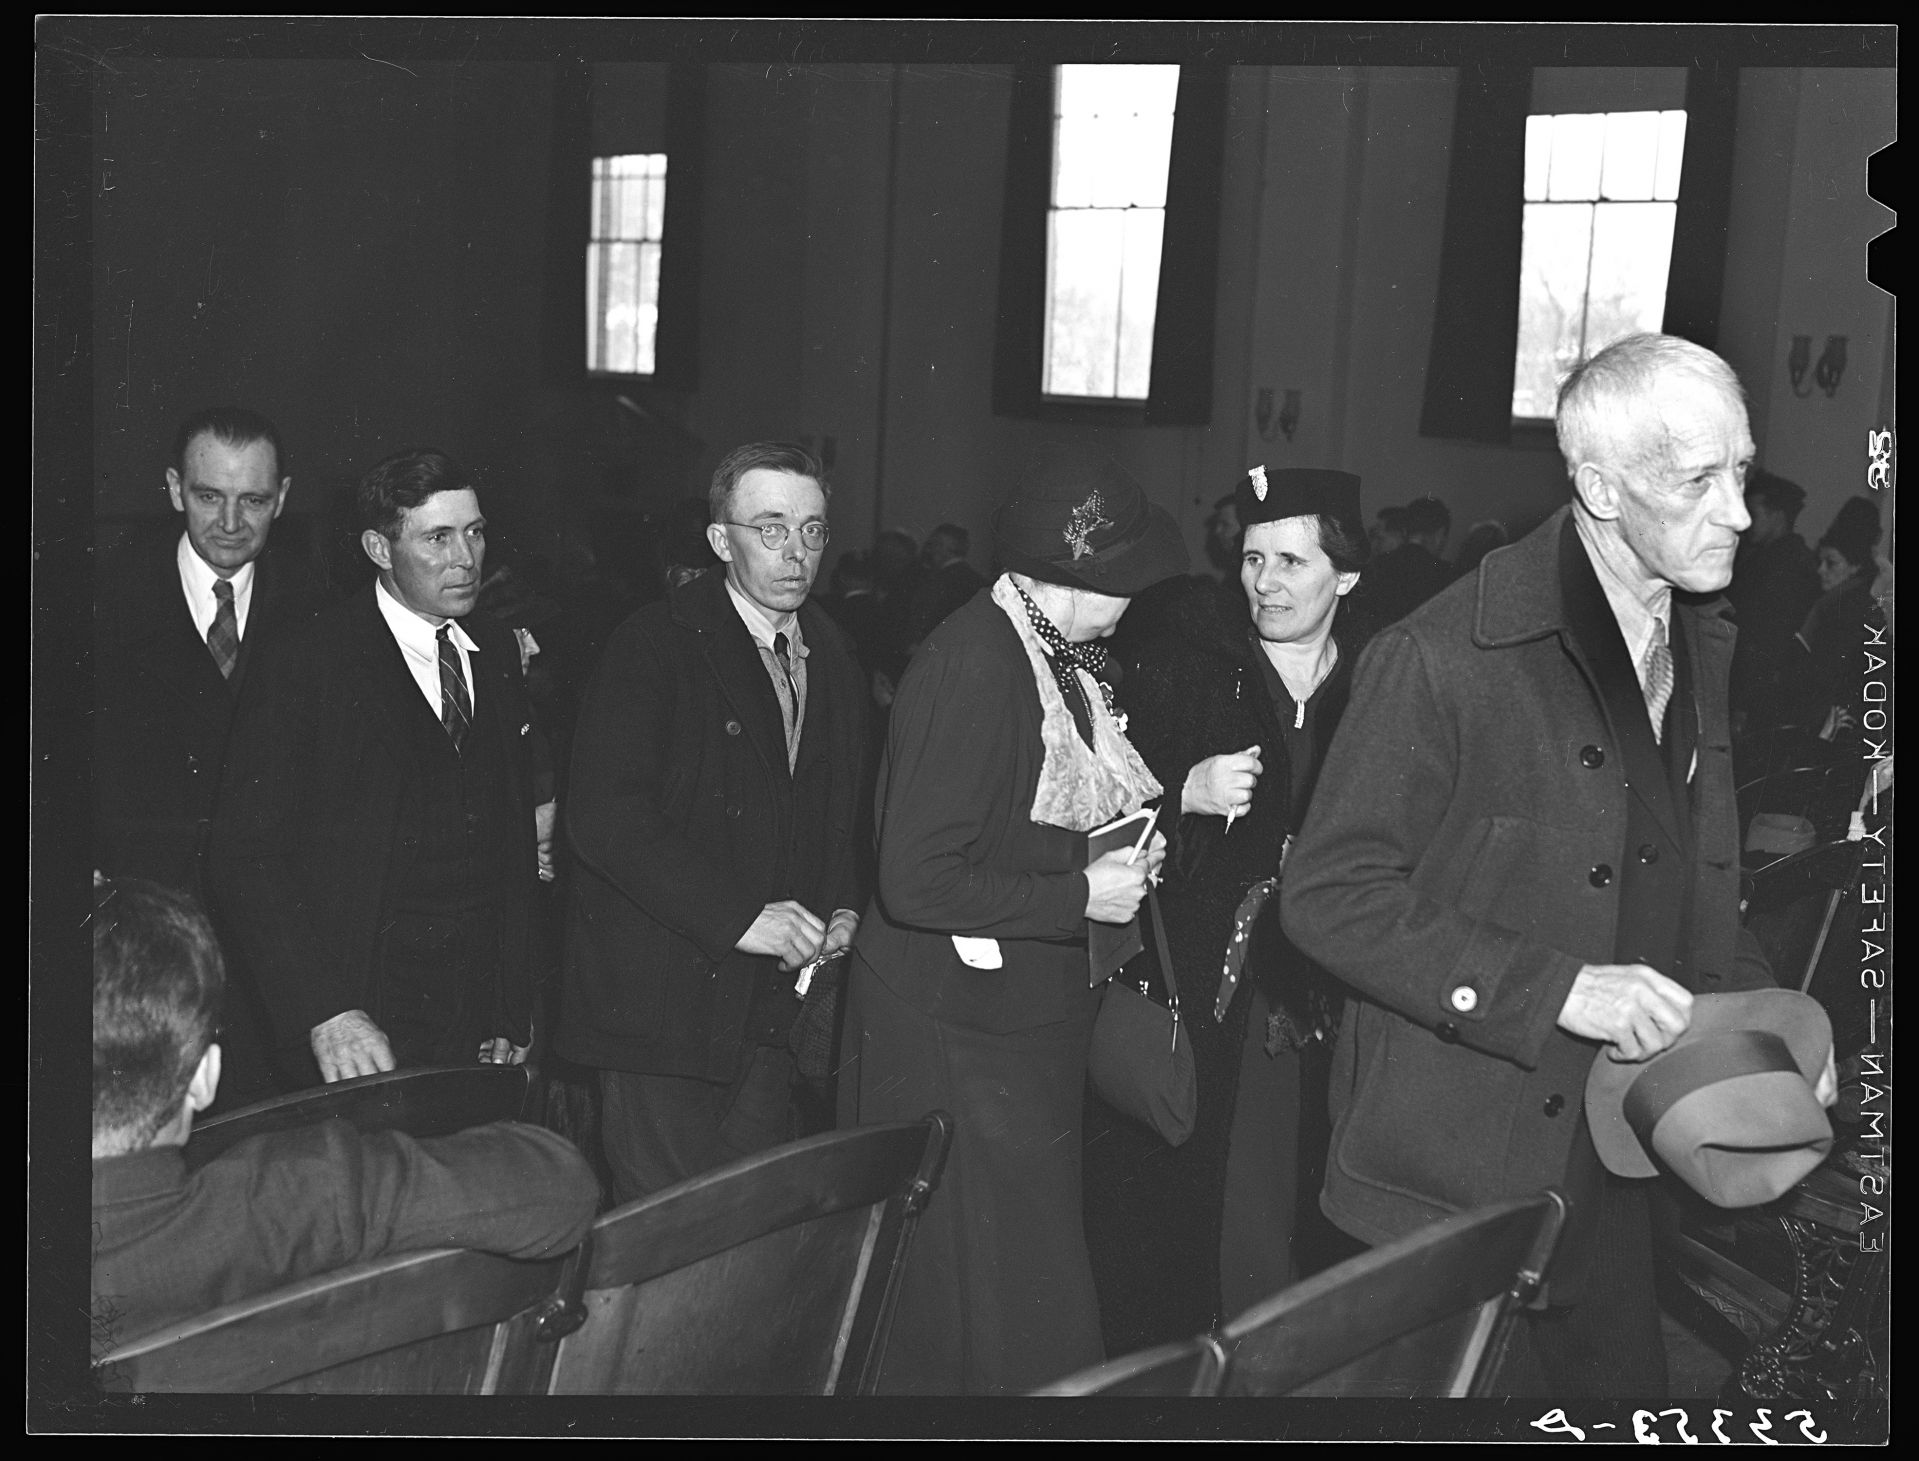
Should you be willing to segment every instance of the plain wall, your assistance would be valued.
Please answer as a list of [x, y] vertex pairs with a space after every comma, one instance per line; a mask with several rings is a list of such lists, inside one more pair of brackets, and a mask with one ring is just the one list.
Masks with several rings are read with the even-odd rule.
[[[1432, 491], [1452, 506], [1456, 541], [1478, 517], [1527, 526], [1564, 499], [1563, 467], [1536, 433], [1505, 447], [1421, 438], [1418, 425], [1437, 283], [1455, 83], [1451, 68], [1236, 67], [1230, 81], [1210, 427], [1065, 426], [993, 415], [992, 368], [1011, 67], [891, 64], [708, 67], [697, 390], [632, 389], [637, 416], [602, 391], [555, 387], [542, 362], [550, 299], [556, 72], [546, 63], [389, 66], [361, 62], [127, 61], [99, 76], [95, 112], [96, 508], [108, 518], [164, 512], [162, 477], [174, 422], [190, 408], [230, 400], [274, 415], [291, 442], [295, 513], [315, 513], [381, 454], [422, 441], [446, 448], [486, 473], [489, 511], [539, 549], [592, 536], [608, 514], [654, 512], [703, 483], [720, 454], [745, 439], [798, 436], [833, 450], [835, 554], [892, 525], [920, 537], [943, 520], [971, 529], [976, 566], [988, 564], [991, 511], [1037, 441], [1065, 437], [1109, 450], [1182, 522], [1198, 566], [1205, 512], [1251, 463], [1341, 467], [1361, 474], [1367, 511]], [[1807, 537], [1863, 482], [1865, 433], [1883, 407], [1891, 301], [1864, 281], [1865, 244], [1891, 215], [1864, 195], [1865, 160], [1894, 130], [1894, 74], [1884, 71], [1751, 69], [1742, 74], [1720, 347], [1747, 383], [1763, 461], [1808, 487]], [[1837, 396], [1794, 395], [1784, 377], [1791, 335], [1849, 337], [1847, 372]], [[1254, 419], [1259, 391], [1300, 391], [1302, 414], [1292, 439]], [[659, 86], [663, 69], [634, 66], [630, 86]], [[607, 101], [647, 115], [656, 98]]]

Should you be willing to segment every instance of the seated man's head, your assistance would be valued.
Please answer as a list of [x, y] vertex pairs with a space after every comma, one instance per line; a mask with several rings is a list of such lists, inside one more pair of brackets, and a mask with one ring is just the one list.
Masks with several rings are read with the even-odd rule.
[[1806, 497], [1804, 489], [1790, 480], [1755, 467], [1749, 473], [1745, 486], [1745, 502], [1752, 523], [1744, 536], [1755, 545], [1764, 545], [1782, 538], [1792, 532]]
[[1668, 335], [1638, 334], [1616, 341], [1574, 369], [1560, 388], [1555, 428], [1582, 522], [1598, 552], [1623, 576], [1655, 589], [1660, 584], [1692, 592], [1717, 592], [1729, 584], [1740, 535], [1750, 526], [1744, 487], [1755, 452], [1740, 382], [1724, 360], [1692, 342]]
[[193, 1114], [212, 1102], [220, 1077], [220, 1047], [214, 1043], [226, 980], [221, 954], [207, 919], [188, 895], [146, 880], [125, 878], [96, 883], [93, 916], [93, 1100], [92, 1155], [97, 1158], [186, 1141]]
[[970, 550], [970, 534], [965, 527], [948, 523], [936, 527], [926, 540], [922, 550], [922, 561], [926, 566], [937, 569], [956, 561], [964, 562]]
[[1418, 544], [1436, 557], [1442, 557], [1449, 537], [1451, 522], [1450, 511], [1442, 500], [1432, 496], [1422, 496], [1407, 504], [1403, 510], [1401, 522], [1407, 539]]
[[377, 567], [388, 594], [407, 608], [434, 625], [465, 616], [476, 606], [483, 577], [486, 523], [473, 481], [457, 461], [434, 449], [408, 449], [382, 460], [360, 481], [356, 497], [362, 549]]
[[1384, 507], [1379, 510], [1369, 534], [1373, 556], [1379, 557], [1396, 550], [1406, 542], [1405, 508], [1399, 507]]

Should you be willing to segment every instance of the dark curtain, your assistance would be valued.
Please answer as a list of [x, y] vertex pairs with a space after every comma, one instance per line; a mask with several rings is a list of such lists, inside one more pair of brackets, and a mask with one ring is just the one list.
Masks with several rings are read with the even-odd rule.
[[1729, 222], [1738, 77], [1737, 67], [1712, 65], [1692, 68], [1688, 76], [1686, 137], [1663, 327], [1666, 333], [1683, 337], [1712, 350], [1716, 348]]
[[1518, 318], [1523, 209], [1525, 129], [1531, 94], [1531, 67], [1487, 66], [1460, 70], [1437, 298], [1420, 426], [1422, 436], [1509, 443]]
[[1052, 173], [1053, 69], [1049, 64], [1016, 67], [1009, 123], [993, 402], [996, 414], [1042, 419], [1161, 425], [1205, 425], [1211, 420], [1215, 319], [1228, 68], [1221, 66], [1182, 65], [1176, 104], [1149, 396], [1145, 404], [1049, 401], [1041, 393], [1048, 213]]

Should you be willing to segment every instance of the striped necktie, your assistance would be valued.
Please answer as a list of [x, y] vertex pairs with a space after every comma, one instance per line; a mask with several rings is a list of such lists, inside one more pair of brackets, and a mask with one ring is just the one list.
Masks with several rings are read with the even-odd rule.
[[237, 661], [240, 643], [232, 583], [225, 579], [216, 579], [213, 590], [219, 605], [207, 636], [207, 646], [223, 677], [230, 678]]
[[1644, 656], [1643, 686], [1648, 710], [1656, 740], [1663, 740], [1663, 722], [1674, 684], [1673, 656], [1667, 642], [1667, 631], [1664, 622], [1654, 620], [1653, 636]]
[[796, 750], [796, 734], [800, 707], [797, 686], [793, 671], [788, 637], [782, 632], [776, 632], [773, 638], [772, 649], [783, 678], [786, 692], [782, 699], [790, 762]]
[[457, 649], [450, 639], [451, 622], [441, 626], [438, 632], [438, 655], [442, 696], [441, 718], [443, 726], [458, 752], [471, 723], [471, 704]]

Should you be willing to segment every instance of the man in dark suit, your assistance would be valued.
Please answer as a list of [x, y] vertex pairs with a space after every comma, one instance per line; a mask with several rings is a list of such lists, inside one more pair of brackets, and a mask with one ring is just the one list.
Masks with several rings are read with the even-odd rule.
[[983, 578], [967, 561], [971, 536], [963, 526], [947, 523], [932, 530], [921, 551], [921, 571], [912, 589], [905, 622], [904, 642], [910, 652], [946, 618], [986, 586]]
[[1726, 700], [1734, 630], [1720, 615], [1746, 510], [1741, 488], [1754, 451], [1738, 379], [1719, 357], [1680, 338], [1639, 334], [1615, 343], [1575, 370], [1561, 390], [1556, 428], [1573, 486], [1573, 504], [1376, 639], [1359, 661], [1350, 707], [1326, 759], [1314, 804], [1287, 862], [1282, 913], [1290, 937], [1354, 990], [1341, 1025], [1331, 1086], [1335, 1125], [1321, 1206], [1355, 1238], [1382, 1244], [1446, 1215], [1558, 1185], [1572, 1197], [1573, 1217], [1554, 1262], [1548, 1309], [1533, 1315], [1508, 1384], [1516, 1394], [1660, 1396], [1667, 1380], [1652, 1280], [1649, 1183], [1610, 1176], [1596, 1157], [1581, 1101], [1594, 1058], [1644, 1061], [1686, 1031], [1695, 993], [1767, 986], [1766, 966], [1739, 922], [1739, 860]]
[[600, 1071], [605, 1149], [616, 1201], [626, 1201], [799, 1134], [791, 1035], [801, 1008], [796, 988], [806, 966], [851, 944], [866, 891], [857, 829], [868, 711], [859, 667], [837, 625], [808, 598], [828, 537], [821, 466], [799, 447], [761, 443], [730, 452], [712, 477], [708, 537], [725, 570], [704, 572], [633, 615], [615, 632], [581, 711], [574, 746], [566, 831], [580, 862], [568, 918], [559, 1054]]
[[[1368, 571], [1366, 592], [1372, 617], [1381, 624], [1396, 622], [1433, 597], [1452, 580], [1443, 555], [1450, 532], [1450, 511], [1439, 498], [1424, 495], [1398, 510], [1397, 523], [1404, 540], [1375, 557]], [[1391, 533], [1386, 512], [1379, 514], [1382, 534]]]
[[357, 491], [362, 547], [378, 569], [377, 580], [263, 654], [242, 700], [214, 831], [212, 880], [232, 933], [254, 971], [284, 1053], [308, 1049], [327, 1082], [417, 1064], [523, 1060], [533, 1033], [534, 984], [529, 948], [530, 905], [537, 878], [529, 712], [513, 630], [474, 610], [483, 577], [486, 519], [464, 469], [440, 452], [419, 448], [389, 457], [369, 472]]
[[197, 1114], [207, 1109], [221, 1080], [221, 1046], [213, 1041], [224, 994], [223, 963], [211, 928], [188, 896], [139, 878], [97, 883], [93, 922], [92, 1288], [94, 1357], [160, 1327], [318, 1273], [390, 1252], [441, 1246], [471, 1247], [528, 1259], [573, 1248], [594, 1217], [599, 1187], [586, 1161], [563, 1138], [533, 1126], [496, 1122], [434, 1139], [415, 1140], [397, 1132], [360, 1133], [338, 1119], [253, 1137], [190, 1169], [184, 1150]]
[[1771, 728], [1779, 722], [1791, 687], [1783, 682], [1793, 661], [1793, 637], [1821, 592], [1815, 555], [1796, 530], [1796, 521], [1805, 501], [1805, 490], [1790, 480], [1755, 467], [1746, 484], [1746, 504], [1752, 523], [1743, 536], [1726, 596], [1735, 612], [1739, 635], [1733, 661], [1731, 699], [1735, 734]]
[[[168, 497], [185, 526], [141, 535], [122, 552], [102, 558], [96, 577], [93, 866], [110, 875], [148, 878], [205, 897], [202, 854], [239, 693], [264, 645], [312, 615], [323, 602], [321, 581], [296, 556], [268, 540], [292, 486], [278, 432], [269, 420], [245, 409], [222, 407], [199, 411], [180, 424], [166, 478]], [[270, 1093], [276, 1084], [251, 982], [237, 970], [228, 1013], [229, 1091], [243, 1101]]]

